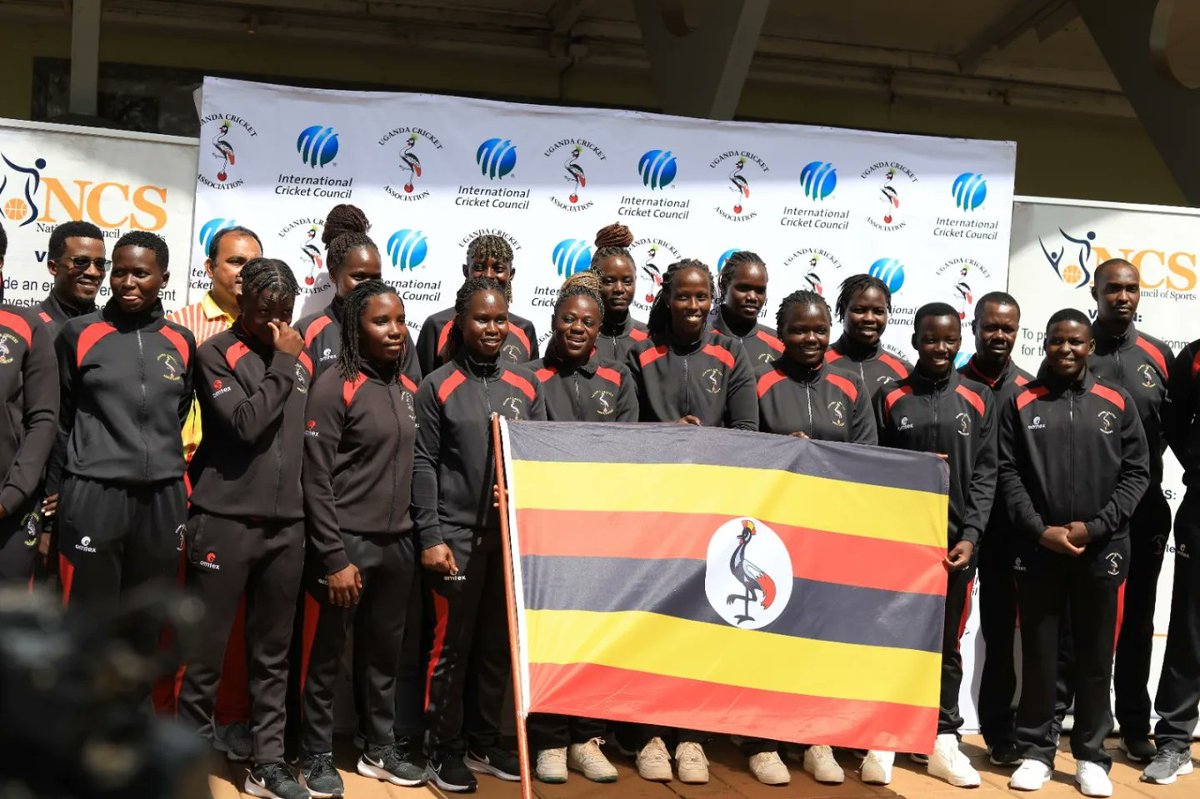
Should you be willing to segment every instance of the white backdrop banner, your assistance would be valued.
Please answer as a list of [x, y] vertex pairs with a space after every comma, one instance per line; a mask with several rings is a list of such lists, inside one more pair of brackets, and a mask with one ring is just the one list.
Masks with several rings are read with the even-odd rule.
[[[1016, 359], [1027, 369], [1035, 372], [1041, 361], [1045, 324], [1050, 315], [1061, 308], [1074, 307], [1095, 316], [1095, 303], [1089, 291], [1097, 265], [1111, 258], [1123, 258], [1138, 267], [1141, 279], [1141, 297], [1136, 325], [1143, 331], [1165, 341], [1175, 353], [1200, 336], [1200, 315], [1197, 311], [1200, 240], [1200, 209], [1021, 197], [1014, 205], [1009, 289], [1022, 303], [1022, 332]], [[1157, 688], [1168, 623], [1174, 567], [1174, 542], [1162, 541], [1165, 555], [1157, 593], [1154, 648], [1149, 690], [1152, 698]], [[1164, 460], [1164, 491], [1174, 513], [1183, 497], [1182, 469], [1169, 450]]]
[[563, 278], [588, 266], [596, 230], [617, 220], [632, 228], [640, 276], [634, 315], [645, 318], [657, 273], [679, 257], [699, 258], [715, 270], [731, 250], [754, 249], [771, 269], [770, 297], [764, 315], [771, 326], [780, 299], [797, 288], [815, 288], [832, 298], [842, 278], [871, 271], [892, 286], [896, 309], [885, 342], [907, 357], [912, 314], [925, 301], [944, 300], [969, 313], [976, 296], [1005, 285], [1016, 147], [1010, 142], [970, 141], [787, 125], [695, 120], [628, 111], [546, 107], [431, 95], [314, 90], [208, 78], [203, 83], [192, 286], [204, 289], [202, 262], [206, 242], [223, 226], [243, 224], [259, 232], [267, 255], [288, 261], [304, 288], [303, 314], [327, 304], [330, 287], [319, 238], [326, 212], [340, 201], [361, 206], [373, 224], [371, 234], [384, 255], [384, 279], [400, 289], [414, 328], [431, 313], [453, 303], [468, 242], [484, 231], [503, 235], [515, 251], [514, 311], [531, 318], [545, 341], [551, 308]]
[[[109, 249], [121, 235], [136, 229], [152, 231], [166, 238], [172, 256], [173, 278], [163, 293], [164, 305], [170, 310], [185, 304], [187, 295], [197, 141], [193, 139], [35, 122], [0, 119], [0, 220], [10, 241], [4, 271], [5, 301], [27, 306], [42, 301], [50, 291], [52, 278], [47, 271], [47, 249], [50, 231], [58, 224], [72, 220], [90, 220], [104, 231]], [[102, 303], [110, 293], [106, 281], [99, 292]]]

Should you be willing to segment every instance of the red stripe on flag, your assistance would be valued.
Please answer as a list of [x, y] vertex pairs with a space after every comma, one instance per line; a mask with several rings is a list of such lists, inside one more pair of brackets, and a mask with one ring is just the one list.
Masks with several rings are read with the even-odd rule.
[[[698, 514], [566, 511], [519, 509], [517, 515], [522, 556], [584, 557], [706, 560], [710, 533], [729, 520], [726, 516]], [[782, 525], [765, 520], [787, 546], [796, 578], [896, 592], [944, 596], [945, 592], [944, 549]], [[704, 535], [664, 535], [662, 531], [687, 529], [704, 531]], [[605, 535], [563, 535], [568, 530], [603, 530]]]
[[933, 744], [938, 708], [870, 701], [811, 696], [739, 687], [591, 664], [558, 664], [530, 663], [530, 711], [556, 713], [762, 737], [770, 739], [891, 751], [930, 752]]

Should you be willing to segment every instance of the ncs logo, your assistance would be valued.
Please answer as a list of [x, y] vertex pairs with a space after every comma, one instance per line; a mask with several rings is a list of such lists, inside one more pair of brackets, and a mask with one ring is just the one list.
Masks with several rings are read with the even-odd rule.
[[428, 253], [427, 240], [422, 231], [407, 229], [402, 229], [393, 233], [388, 240], [387, 251], [392, 261], [393, 265], [403, 270], [414, 269], [423, 263]]
[[238, 225], [235, 219], [213, 218], [204, 223], [200, 228], [198, 237], [198, 241], [201, 246], [203, 254], [207, 256], [211, 242], [215, 235], [221, 230]]
[[677, 160], [669, 150], [650, 150], [643, 154], [639, 160], [638, 171], [644, 185], [652, 189], [662, 189], [671, 183], [677, 175]]
[[299, 135], [296, 146], [303, 162], [313, 168], [327, 166], [336, 156], [339, 149], [338, 136], [331, 127], [326, 127], [319, 125], [313, 125], [303, 130]]
[[501, 179], [511, 173], [517, 164], [517, 149], [510, 139], [493, 138], [485, 141], [477, 148], [476, 161], [482, 174], [492, 180]]
[[967, 172], [960, 174], [952, 183], [952, 193], [956, 206], [962, 211], [974, 211], [981, 206], [987, 195], [987, 184], [985, 179], [981, 174]]
[[800, 176], [800, 182], [806, 196], [810, 199], [819, 201], [827, 199], [837, 186], [837, 173], [835, 168], [830, 162], [813, 161], [803, 167]]
[[905, 277], [903, 264], [899, 260], [892, 258], [881, 258], [872, 263], [868, 270], [869, 275], [882, 281], [893, 295], [899, 292], [904, 283]]
[[558, 275], [565, 278], [590, 268], [592, 252], [587, 241], [582, 239], [566, 239], [558, 243], [554, 248], [552, 258]]

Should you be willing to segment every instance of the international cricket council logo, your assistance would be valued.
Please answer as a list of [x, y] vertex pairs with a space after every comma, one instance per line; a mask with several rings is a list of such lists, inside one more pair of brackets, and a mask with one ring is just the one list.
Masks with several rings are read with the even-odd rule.
[[899, 292], [904, 285], [905, 275], [904, 265], [897, 259], [893, 258], [880, 258], [873, 262], [867, 271], [869, 275], [880, 280], [886, 285], [893, 296]]
[[212, 218], [203, 223], [199, 229], [197, 240], [200, 245], [203, 256], [207, 257], [213, 239], [220, 230], [237, 226], [237, 221], [232, 218]]
[[582, 239], [566, 239], [559, 242], [554, 248], [552, 254], [552, 259], [559, 277], [567, 278], [590, 267], [592, 256], [592, 251], [588, 242]]
[[837, 186], [837, 170], [831, 162], [813, 161], [804, 166], [801, 171], [800, 178], [801, 186], [806, 197], [811, 200], [820, 201], [828, 199]]
[[427, 238], [421, 230], [403, 229], [395, 232], [388, 238], [387, 251], [394, 267], [403, 270], [411, 270], [416, 268], [424, 262], [428, 254], [428, 243]]
[[312, 168], [323, 168], [334, 161], [339, 151], [339, 136], [332, 127], [318, 125], [308, 126], [299, 133], [296, 143], [296, 149], [301, 158], [302, 162]]
[[646, 152], [640, 157], [638, 164], [638, 172], [644, 186], [653, 190], [662, 189], [671, 184], [678, 174], [678, 166], [677, 159], [670, 150], [653, 149]]
[[964, 211], [973, 211], [978, 209], [983, 203], [987, 195], [987, 182], [982, 174], [965, 172], [956, 177], [952, 184], [951, 193], [954, 198], [956, 207]]
[[512, 173], [517, 163], [517, 147], [510, 139], [497, 137], [485, 140], [477, 149], [475, 160], [481, 171], [482, 175], [492, 180], [502, 179]]
[[1088, 264], [1092, 258], [1094, 244], [1096, 237], [1095, 231], [1086, 231], [1082, 237], [1070, 234], [1060, 227], [1057, 236], [1039, 236], [1038, 240], [1043, 254], [1051, 268], [1066, 285], [1076, 288], [1083, 288], [1090, 284], [1092, 273]]
[[731, 519], [720, 526], [711, 537], [707, 551], [705, 577], [705, 592], [711, 607], [721, 619], [731, 626], [747, 629], [760, 629], [774, 622], [785, 610], [790, 600], [793, 580], [792, 562], [786, 546], [774, 530], [758, 519], [742, 517]]

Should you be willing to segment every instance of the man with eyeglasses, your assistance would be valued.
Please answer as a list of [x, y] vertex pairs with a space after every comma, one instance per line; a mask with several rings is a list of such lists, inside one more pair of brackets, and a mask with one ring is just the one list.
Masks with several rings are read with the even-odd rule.
[[104, 280], [108, 264], [104, 235], [96, 225], [83, 221], [71, 221], [56, 226], [50, 237], [47, 255], [47, 268], [55, 280], [50, 295], [39, 306], [38, 315], [50, 328], [51, 335], [56, 337], [59, 330], [70, 319], [95, 311], [97, 294]]

